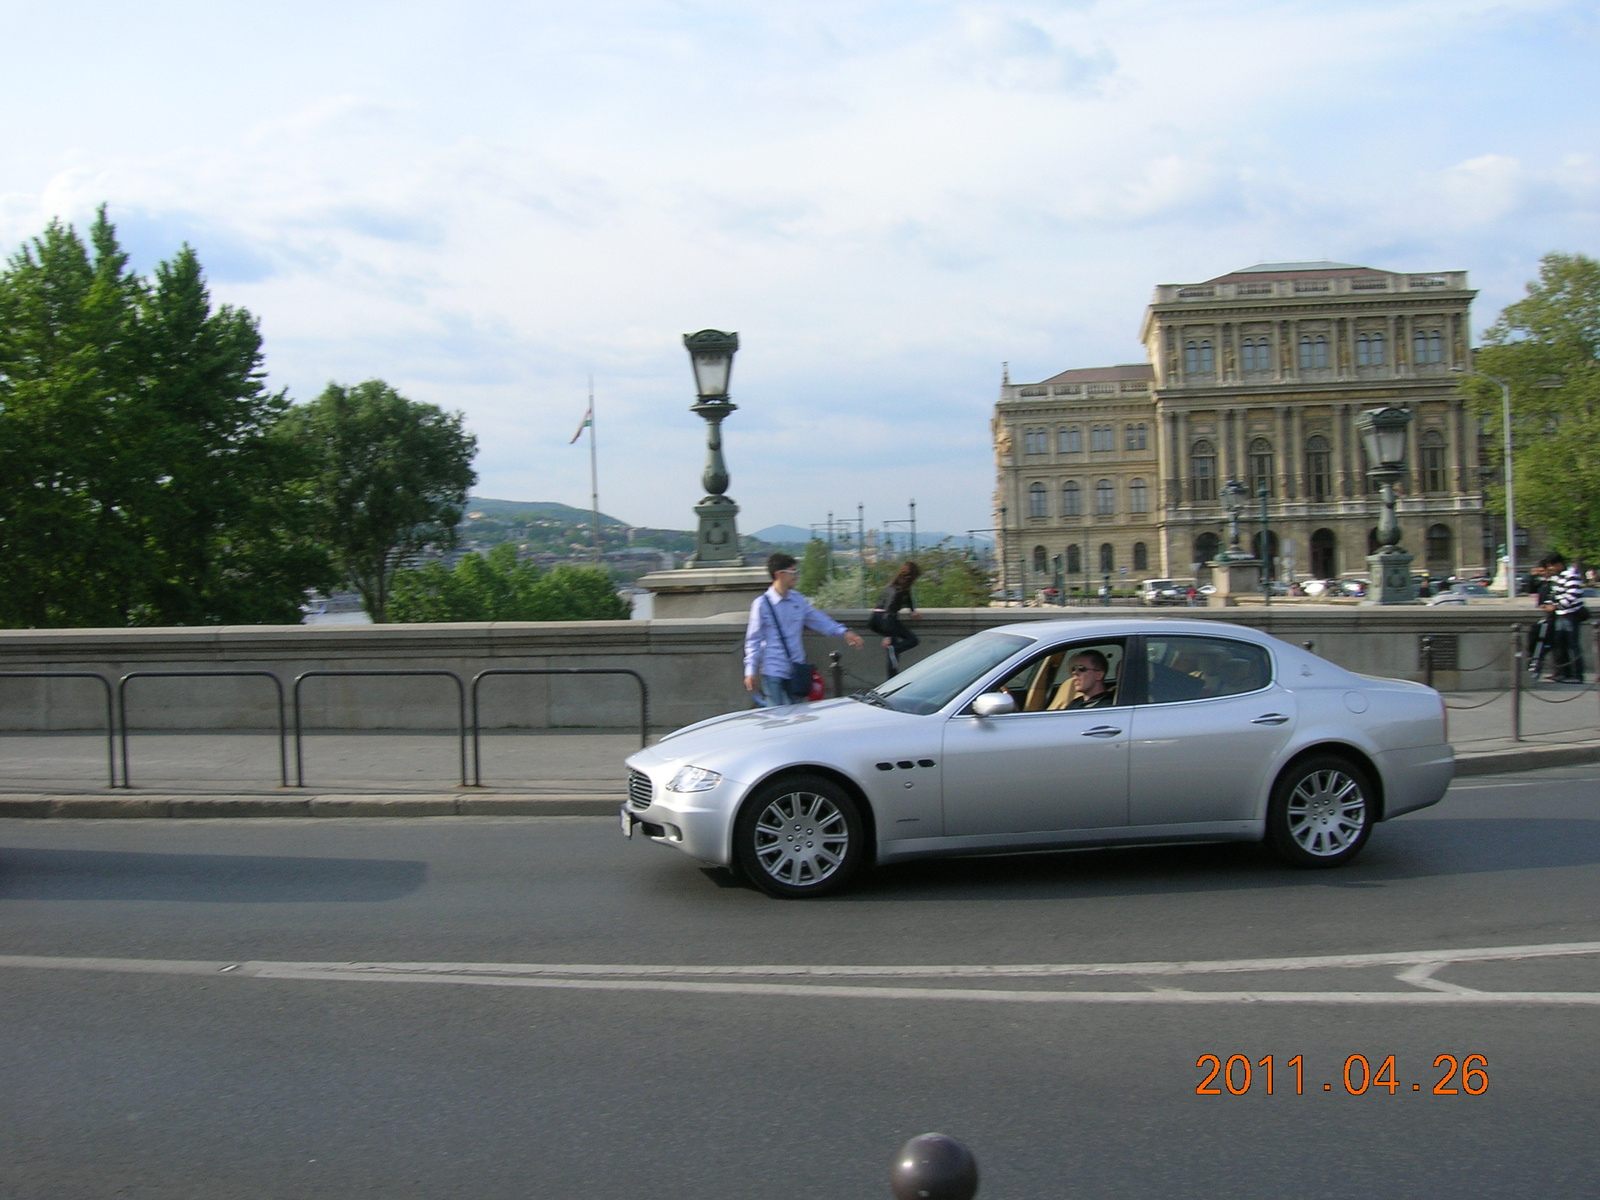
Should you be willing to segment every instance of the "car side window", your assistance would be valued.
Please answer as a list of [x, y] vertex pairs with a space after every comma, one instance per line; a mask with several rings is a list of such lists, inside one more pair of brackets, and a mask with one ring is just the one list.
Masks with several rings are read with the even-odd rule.
[[1152, 637], [1146, 639], [1148, 667], [1148, 703], [1164, 703], [1239, 695], [1269, 686], [1272, 678], [1271, 658], [1266, 649], [1253, 643], [1201, 636]]
[[1018, 712], [1029, 713], [1093, 707], [1107, 707], [1120, 703], [1117, 686], [1122, 674], [1125, 646], [1122, 640], [1058, 645], [1033, 657], [1014, 670], [991, 690], [1008, 692], [1016, 700]]

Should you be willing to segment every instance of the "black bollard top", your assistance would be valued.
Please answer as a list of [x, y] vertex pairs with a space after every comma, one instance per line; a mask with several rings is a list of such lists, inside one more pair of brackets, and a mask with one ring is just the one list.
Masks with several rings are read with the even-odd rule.
[[891, 1189], [896, 1200], [972, 1200], [978, 1189], [979, 1177], [976, 1159], [971, 1150], [958, 1140], [939, 1133], [929, 1133], [911, 1139], [900, 1150], [891, 1171]]

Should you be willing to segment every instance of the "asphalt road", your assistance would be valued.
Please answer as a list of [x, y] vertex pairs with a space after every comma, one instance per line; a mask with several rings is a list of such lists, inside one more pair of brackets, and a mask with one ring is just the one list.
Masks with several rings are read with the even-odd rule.
[[[0, 822], [0, 1196], [33, 1197], [654, 1197], [836, 1198], [885, 1196], [892, 1152], [908, 1136], [936, 1129], [964, 1139], [979, 1155], [984, 1200], [1084, 1197], [1592, 1196], [1600, 1158], [1594, 1118], [1600, 1096], [1600, 773], [1600, 769], [1463, 780], [1440, 807], [1381, 827], [1357, 865], [1332, 874], [1288, 872], [1255, 847], [1208, 847], [1019, 857], [887, 868], [849, 896], [797, 904], [771, 900], [597, 818], [252, 821]], [[1246, 1094], [1196, 1095], [1201, 1055], [1246, 1055], [1254, 1065]], [[1434, 1095], [1439, 1054], [1486, 1059], [1484, 1094]], [[1426, 952], [1557, 945], [1567, 952], [1542, 957], [1430, 960]], [[1353, 1096], [1344, 1077], [1349, 1056], [1362, 1053], [1377, 1080]], [[1129, 964], [1133, 969], [1018, 971], [1017, 964]]]

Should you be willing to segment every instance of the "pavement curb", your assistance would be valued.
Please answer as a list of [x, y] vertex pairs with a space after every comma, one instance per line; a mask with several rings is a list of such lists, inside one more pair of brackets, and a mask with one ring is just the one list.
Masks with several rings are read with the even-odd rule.
[[56, 819], [145, 819], [419, 817], [460, 816], [614, 816], [625, 799], [620, 789], [616, 796], [573, 795], [540, 796], [518, 795], [465, 796], [446, 794], [397, 795], [393, 794], [293, 796], [183, 795], [0, 795], [0, 818]]
[[[401, 818], [473, 816], [615, 816], [625, 797], [620, 785], [615, 796], [578, 795], [364, 794], [332, 794], [305, 796], [238, 795], [36, 794], [0, 795], [0, 818], [51, 819], [93, 819], [336, 818], [371, 817]], [[1600, 741], [1551, 745], [1527, 745], [1492, 751], [1458, 753], [1455, 762], [1455, 777], [1518, 773], [1540, 769], [1600, 762]]]
[[1559, 766], [1578, 765], [1600, 762], [1600, 742], [1553, 745], [1539, 745], [1457, 756], [1455, 775], [1459, 777], [1522, 772]]

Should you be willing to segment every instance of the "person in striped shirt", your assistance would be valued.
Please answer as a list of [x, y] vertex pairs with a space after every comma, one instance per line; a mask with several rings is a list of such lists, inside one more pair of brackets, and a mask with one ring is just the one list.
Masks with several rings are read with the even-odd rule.
[[1546, 678], [1558, 682], [1582, 683], [1584, 670], [1578, 624], [1587, 616], [1582, 596], [1583, 580], [1575, 566], [1569, 566], [1564, 556], [1557, 552], [1545, 555], [1542, 564], [1551, 583], [1550, 602], [1545, 609], [1553, 616], [1554, 673]]

